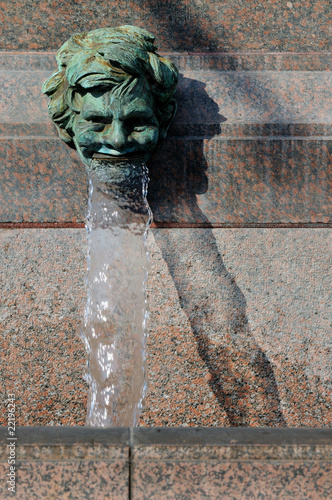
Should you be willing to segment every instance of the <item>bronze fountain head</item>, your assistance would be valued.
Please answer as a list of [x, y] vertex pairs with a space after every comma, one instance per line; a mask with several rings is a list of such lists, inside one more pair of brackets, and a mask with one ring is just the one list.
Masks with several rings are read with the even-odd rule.
[[117, 28], [104, 28], [85, 33], [75, 34], [62, 46], [57, 55], [58, 70], [43, 84], [43, 92], [49, 96], [48, 110], [62, 140], [77, 150], [82, 160], [89, 167], [93, 158], [122, 159], [140, 158], [146, 162], [159, 140], [165, 138], [169, 126], [176, 112], [176, 103], [173, 97], [178, 79], [178, 70], [168, 58], [158, 55], [157, 48], [154, 44], [154, 36], [145, 30], [134, 26], [122, 26]]

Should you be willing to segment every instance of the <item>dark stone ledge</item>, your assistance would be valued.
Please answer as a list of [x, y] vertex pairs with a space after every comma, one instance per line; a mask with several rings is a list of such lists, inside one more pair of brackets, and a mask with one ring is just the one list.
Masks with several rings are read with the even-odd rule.
[[[79, 426], [74, 427], [66, 426], [33, 426], [29, 427], [21, 426], [16, 428], [17, 445], [24, 446], [33, 444], [38, 446], [61, 445], [65, 445], [69, 446], [82, 444], [89, 445], [95, 445], [99, 444], [108, 445], [129, 445], [129, 428], [124, 427], [118, 428], [110, 428], [104, 429], [83, 427]], [[9, 436], [7, 427], [0, 427], [0, 446], [7, 445]]]
[[332, 446], [332, 429], [323, 428], [317, 429], [301, 428], [215, 428], [156, 428], [138, 428], [133, 430], [133, 446], [150, 446], [154, 445], [163, 446], [173, 446], [177, 445], [182, 446], [228, 446], [249, 445], [253, 446], [260, 445], [275, 445], [279, 446], [288, 445], [312, 445], [316, 444], [323, 445]]
[[[324, 428], [210, 428], [200, 427], [196, 428], [170, 427], [135, 428], [131, 429], [127, 427], [99, 429], [87, 427], [57, 427], [16, 427], [16, 447], [21, 448], [27, 448], [28, 451], [21, 454], [21, 458], [28, 459], [43, 458], [46, 462], [48, 458], [68, 459], [71, 447], [81, 448], [85, 446], [92, 450], [95, 446], [95, 458], [100, 458], [100, 444], [103, 448], [110, 447], [118, 447], [122, 449], [126, 446], [137, 450], [136, 457], [148, 458], [154, 448], [161, 458], [163, 453], [170, 458], [167, 448], [180, 448], [186, 453], [191, 448], [197, 447], [206, 460], [206, 448], [237, 448], [237, 458], [246, 457], [250, 447], [256, 449], [269, 447], [271, 454], [265, 454], [265, 459], [289, 459], [287, 447], [291, 447], [297, 451], [291, 458], [298, 460], [332, 460], [332, 429]], [[9, 436], [7, 427], [0, 427], [0, 446], [2, 450], [1, 459], [6, 459], [6, 445], [12, 440]], [[36, 454], [36, 448], [42, 449], [53, 447], [53, 452], [48, 452], [40, 456]], [[55, 454], [54, 449], [64, 447], [66, 452]], [[251, 459], [261, 459], [262, 455], [251, 453]], [[90, 460], [94, 454], [90, 451]], [[209, 458], [218, 458], [215, 454]], [[199, 451], [195, 458], [199, 459]], [[75, 458], [85, 458], [81, 455]]]

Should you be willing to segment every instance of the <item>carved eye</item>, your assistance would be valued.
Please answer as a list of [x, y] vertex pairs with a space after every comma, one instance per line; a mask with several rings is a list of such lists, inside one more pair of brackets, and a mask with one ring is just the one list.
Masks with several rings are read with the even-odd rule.
[[140, 125], [138, 125], [134, 126], [132, 130], [136, 132], [140, 132], [145, 130], [149, 125], [147, 124], [142, 125], [144, 124]]
[[126, 127], [129, 132], [133, 131], [137, 132], [141, 132], [145, 130], [148, 127], [153, 125], [150, 114], [146, 116], [142, 115], [144, 116], [133, 116], [127, 119], [125, 122]]

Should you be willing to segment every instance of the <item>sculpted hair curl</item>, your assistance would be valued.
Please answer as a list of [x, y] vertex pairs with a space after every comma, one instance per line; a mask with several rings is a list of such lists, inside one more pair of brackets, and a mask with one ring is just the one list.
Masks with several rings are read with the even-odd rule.
[[171, 119], [174, 108], [174, 103], [172, 99], [178, 79], [178, 72], [175, 66], [168, 58], [159, 56], [154, 41], [154, 36], [146, 30], [131, 26], [123, 26], [116, 28], [107, 28], [99, 29], [86, 33], [79, 33], [72, 36], [59, 50], [57, 56], [58, 70], [43, 84], [42, 91], [49, 96], [48, 111], [58, 131], [60, 138], [72, 147], [75, 147], [72, 140], [73, 134], [73, 123], [75, 116], [80, 110], [80, 98], [91, 88], [109, 89], [113, 87], [132, 85], [139, 79], [143, 77], [147, 79], [156, 105], [155, 112], [161, 127]]

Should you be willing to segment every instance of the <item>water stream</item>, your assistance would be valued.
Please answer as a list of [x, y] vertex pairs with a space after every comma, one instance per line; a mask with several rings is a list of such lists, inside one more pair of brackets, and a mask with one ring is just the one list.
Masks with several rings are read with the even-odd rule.
[[152, 214], [146, 199], [148, 179], [148, 173], [145, 164], [141, 160], [125, 161], [114, 161], [94, 159], [90, 167], [88, 211], [87, 221], [88, 245], [87, 300], [82, 336], [88, 356], [85, 378], [89, 385], [88, 407], [86, 425], [97, 427], [122, 426], [135, 426], [139, 418], [147, 388], [146, 365], [146, 342], [147, 304], [145, 286], [148, 269], [148, 258], [146, 246], [147, 232], [152, 219]]

